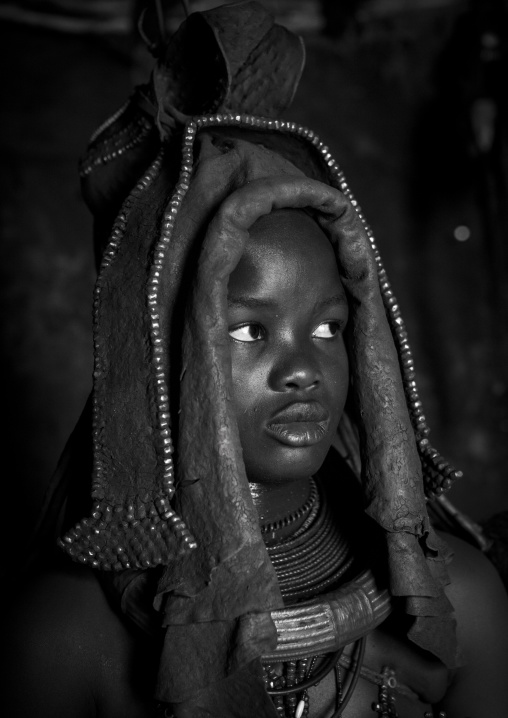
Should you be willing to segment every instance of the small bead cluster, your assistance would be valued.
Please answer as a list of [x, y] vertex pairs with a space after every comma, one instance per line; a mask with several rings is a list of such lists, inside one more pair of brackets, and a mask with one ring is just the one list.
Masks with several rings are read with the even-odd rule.
[[454, 481], [462, 477], [463, 475], [462, 471], [456, 469], [446, 460], [430, 445], [427, 439], [419, 440], [420, 457], [422, 461], [423, 470], [427, 491], [427, 495], [431, 498], [441, 495], [450, 489]]
[[183, 522], [162, 498], [151, 503], [143, 504], [138, 501], [138, 507], [132, 505], [112, 507], [105, 502], [99, 502], [94, 505], [92, 517], [83, 519], [59, 541], [59, 545], [75, 560], [92, 567], [104, 570], [123, 570], [131, 568], [148, 568], [162, 563], [169, 546], [175, 543], [175, 533], [188, 532]]
[[395, 695], [394, 691], [397, 685], [395, 672], [392, 668], [385, 667], [382, 672], [382, 682], [379, 688], [378, 699], [377, 703], [372, 703], [372, 710], [377, 713], [382, 718], [398, 718], [395, 701]]
[[299, 660], [287, 661], [282, 664], [282, 673], [278, 674], [272, 664], [264, 664], [263, 668], [265, 685], [268, 691], [295, 688], [294, 692], [284, 695], [274, 693], [271, 697], [280, 718], [307, 718], [309, 711], [309, 699], [307, 690], [297, 691], [298, 685], [303, 683], [310, 675], [314, 666], [316, 658], [305, 658]]
[[266, 131], [277, 130], [294, 135], [309, 142], [320, 155], [328, 169], [331, 184], [341, 190], [351, 203], [364, 227], [372, 248], [377, 267], [379, 283], [387, 315], [398, 352], [406, 398], [422, 464], [426, 496], [432, 499], [448, 490], [454, 481], [462, 476], [462, 472], [458, 471], [439, 455], [437, 451], [431, 447], [427, 438], [430, 431], [427, 425], [418, 393], [415, 380], [414, 360], [409, 346], [407, 333], [397, 300], [393, 293], [372, 232], [358, 203], [348, 185], [343, 172], [332, 156], [329, 149], [314, 132], [299, 124], [282, 120], [267, 119], [249, 115], [229, 113], [204, 116], [195, 119], [188, 123], [184, 137], [184, 149], [194, 138], [197, 130], [204, 127], [230, 125]]

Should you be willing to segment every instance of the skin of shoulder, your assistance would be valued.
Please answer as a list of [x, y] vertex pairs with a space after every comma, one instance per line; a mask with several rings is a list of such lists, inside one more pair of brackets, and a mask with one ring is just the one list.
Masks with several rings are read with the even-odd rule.
[[81, 566], [72, 566], [43, 573], [27, 584], [7, 614], [2, 651], [5, 685], [2, 689], [3, 701], [10, 718], [26, 718], [36, 715], [40, 718], [63, 716], [70, 718], [108, 717], [143, 718], [148, 714], [143, 688], [136, 685], [148, 671], [150, 661], [145, 660], [142, 640], [133, 634], [111, 608], [93, 572]]
[[[31, 581], [4, 616], [2, 649], [3, 705], [9, 718], [53, 718], [58, 715], [74, 718], [106, 717], [111, 718], [146, 718], [149, 714], [150, 679], [155, 675], [157, 651], [131, 632], [110, 606], [93, 572], [80, 566], [46, 572]], [[505, 718], [508, 713], [508, 683], [505, 679], [508, 662], [508, 597], [495, 569], [479, 551], [453, 536], [445, 535], [445, 539], [454, 551], [454, 558], [448, 568], [451, 581], [446, 590], [455, 610], [458, 638], [462, 653], [462, 665], [455, 672], [446, 697], [435, 709], [446, 711], [448, 718]]]
[[456, 671], [445, 699], [437, 708], [446, 712], [448, 718], [505, 718], [508, 714], [508, 682], [506, 678], [508, 666], [508, 596], [496, 570], [490, 562], [480, 551], [454, 536], [446, 534], [442, 535], [454, 552], [454, 557], [448, 568], [451, 581], [446, 590], [447, 595], [454, 607], [457, 624], [457, 633], [461, 654], [461, 665]]

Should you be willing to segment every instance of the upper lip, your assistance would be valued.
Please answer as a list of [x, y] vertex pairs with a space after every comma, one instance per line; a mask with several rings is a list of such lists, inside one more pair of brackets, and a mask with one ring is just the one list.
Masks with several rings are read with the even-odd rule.
[[297, 422], [319, 422], [326, 421], [329, 417], [328, 411], [319, 403], [315, 401], [309, 402], [295, 402], [288, 405], [276, 413], [270, 420], [270, 424], [283, 424]]

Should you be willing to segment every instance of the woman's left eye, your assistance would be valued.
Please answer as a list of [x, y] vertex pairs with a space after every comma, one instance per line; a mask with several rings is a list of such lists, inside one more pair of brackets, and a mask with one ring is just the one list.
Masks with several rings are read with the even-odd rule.
[[334, 337], [338, 334], [339, 330], [339, 326], [337, 322], [328, 321], [322, 323], [316, 328], [312, 334], [312, 337], [317, 338], [329, 339]]
[[264, 337], [264, 333], [262, 327], [256, 324], [245, 324], [245, 325], [229, 330], [229, 335], [237, 341], [250, 343], [258, 341]]

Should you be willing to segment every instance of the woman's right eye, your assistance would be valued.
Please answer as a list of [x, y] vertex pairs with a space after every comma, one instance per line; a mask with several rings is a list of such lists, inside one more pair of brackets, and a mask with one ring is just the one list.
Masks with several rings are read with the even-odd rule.
[[235, 328], [229, 329], [229, 334], [234, 340], [247, 343], [250, 343], [258, 341], [264, 338], [264, 330], [259, 324], [249, 323]]

